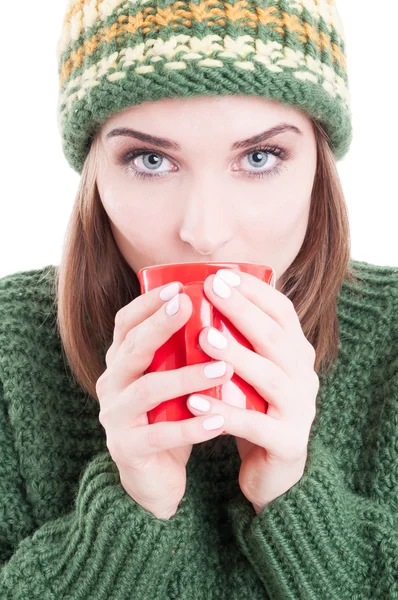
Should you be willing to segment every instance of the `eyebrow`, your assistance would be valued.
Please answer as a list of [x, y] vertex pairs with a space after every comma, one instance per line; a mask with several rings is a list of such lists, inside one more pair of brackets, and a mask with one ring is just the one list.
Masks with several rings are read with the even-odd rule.
[[[112, 129], [106, 136], [106, 139], [122, 136], [125, 137], [130, 137], [144, 142], [149, 143], [164, 149], [171, 149], [177, 151], [181, 151], [181, 148], [179, 144], [169, 139], [158, 137], [131, 129], [129, 128], [124, 127]], [[233, 143], [230, 150], [235, 150], [248, 147], [265, 141], [270, 138], [287, 131], [291, 131], [299, 135], [303, 135], [302, 131], [297, 127], [291, 124], [281, 123], [269, 129], [244, 140]]]

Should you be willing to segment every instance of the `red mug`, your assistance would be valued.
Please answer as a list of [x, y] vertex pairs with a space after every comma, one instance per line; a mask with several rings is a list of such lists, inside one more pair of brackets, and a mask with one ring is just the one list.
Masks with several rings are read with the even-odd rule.
[[[271, 267], [253, 263], [227, 262], [204, 262], [202, 263], [174, 263], [155, 265], [141, 269], [137, 274], [141, 289], [141, 294], [163, 285], [176, 281], [182, 282], [183, 286], [181, 293], [187, 294], [192, 302], [192, 313], [187, 323], [176, 332], [155, 352], [153, 360], [145, 373], [178, 369], [185, 366], [209, 362], [213, 360], [201, 348], [198, 341], [201, 330], [205, 327], [212, 326], [223, 332], [227, 331], [239, 343], [253, 351], [253, 346], [249, 342], [220, 311], [218, 311], [205, 295], [203, 289], [204, 282], [209, 275], [215, 274], [220, 269], [233, 269], [248, 273], [271, 285], [275, 285], [275, 272]], [[268, 404], [250, 384], [234, 373], [226, 383], [195, 393], [204, 394], [236, 406], [266, 413]], [[164, 421], [176, 421], [195, 417], [185, 405], [190, 394], [175, 398], [171, 398], [147, 412], [149, 424]]]

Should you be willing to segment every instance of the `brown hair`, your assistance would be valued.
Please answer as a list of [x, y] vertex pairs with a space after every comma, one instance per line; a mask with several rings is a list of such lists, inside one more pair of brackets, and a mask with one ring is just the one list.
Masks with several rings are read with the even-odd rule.
[[[97, 401], [96, 382], [106, 368], [105, 353], [112, 343], [116, 312], [140, 294], [140, 287], [136, 274], [124, 259], [115, 242], [107, 215], [103, 207], [96, 183], [100, 152], [99, 132], [97, 132], [84, 165], [72, 213], [66, 231], [61, 262], [54, 281], [57, 322], [67, 362], [76, 381]], [[303, 332], [316, 351], [315, 369], [318, 374], [330, 371], [335, 363], [338, 355], [339, 331], [336, 303], [343, 279], [355, 283], [356, 279], [348, 264], [350, 259], [350, 236], [347, 210], [338, 171], [324, 130], [316, 121], [312, 121], [317, 143], [317, 165], [313, 188], [307, 232], [298, 255], [280, 279], [282, 292], [292, 301], [299, 318]]]

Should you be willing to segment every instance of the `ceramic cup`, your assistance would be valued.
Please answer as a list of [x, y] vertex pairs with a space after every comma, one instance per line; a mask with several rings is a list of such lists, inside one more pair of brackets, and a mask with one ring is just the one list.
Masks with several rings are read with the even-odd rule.
[[[141, 269], [137, 274], [141, 289], [141, 293], [145, 293], [157, 287], [176, 281], [182, 282], [183, 286], [182, 292], [190, 297], [193, 307], [191, 316], [185, 325], [176, 332], [156, 351], [152, 362], [145, 373], [168, 370], [173, 370], [190, 365], [213, 361], [200, 347], [198, 339], [202, 329], [209, 326], [217, 328], [221, 333], [228, 332], [240, 344], [252, 350], [252, 346], [247, 340], [222, 313], [218, 311], [205, 295], [203, 289], [204, 282], [209, 275], [215, 274], [220, 269], [232, 269], [248, 273], [271, 285], [275, 285], [275, 271], [270, 267], [254, 263], [236, 262], [203, 262], [199, 263], [172, 263], [152, 266]], [[255, 410], [266, 413], [267, 403], [255, 390], [251, 385], [234, 373], [226, 383], [196, 392], [207, 395], [239, 407]], [[149, 424], [161, 421], [176, 421], [195, 417], [186, 406], [190, 394], [167, 400], [148, 412], [148, 420]]]

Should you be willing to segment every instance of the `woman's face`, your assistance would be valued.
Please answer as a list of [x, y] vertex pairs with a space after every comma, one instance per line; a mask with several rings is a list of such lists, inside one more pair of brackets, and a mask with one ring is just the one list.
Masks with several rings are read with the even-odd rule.
[[[278, 290], [279, 279], [297, 256], [306, 233], [317, 158], [316, 139], [310, 119], [298, 110], [275, 101], [253, 96], [231, 96], [227, 95], [164, 99], [131, 107], [111, 117], [102, 127], [100, 134], [101, 150], [97, 184], [104, 208], [109, 217], [115, 240], [124, 258], [135, 272], [146, 266], [175, 262], [234, 261], [267, 264], [276, 270]], [[290, 126], [288, 130], [260, 139], [263, 132], [282, 125]]]

